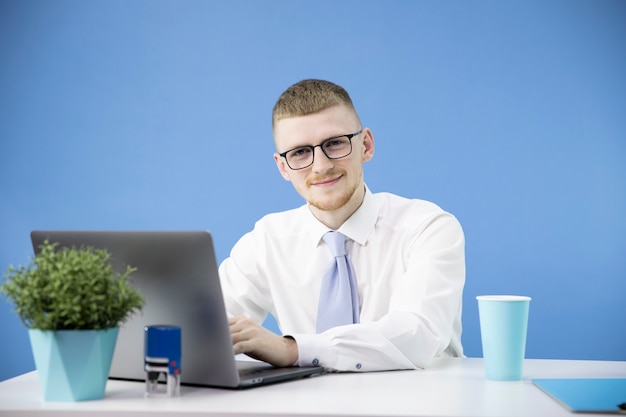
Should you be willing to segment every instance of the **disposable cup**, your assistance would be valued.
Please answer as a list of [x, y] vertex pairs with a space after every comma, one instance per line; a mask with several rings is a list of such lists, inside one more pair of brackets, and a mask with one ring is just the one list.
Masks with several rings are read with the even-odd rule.
[[483, 354], [486, 378], [490, 380], [503, 381], [522, 380], [523, 366], [525, 354], [530, 297], [509, 295], [484, 295], [477, 296], [479, 312], [480, 326]]

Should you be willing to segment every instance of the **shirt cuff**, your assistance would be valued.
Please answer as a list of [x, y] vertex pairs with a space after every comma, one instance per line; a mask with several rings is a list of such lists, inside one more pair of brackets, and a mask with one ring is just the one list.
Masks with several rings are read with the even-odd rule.
[[298, 349], [298, 360], [295, 365], [302, 367], [321, 366], [325, 366], [323, 358], [331, 357], [332, 346], [329, 338], [323, 334], [292, 334], [287, 336], [292, 338], [296, 341]]

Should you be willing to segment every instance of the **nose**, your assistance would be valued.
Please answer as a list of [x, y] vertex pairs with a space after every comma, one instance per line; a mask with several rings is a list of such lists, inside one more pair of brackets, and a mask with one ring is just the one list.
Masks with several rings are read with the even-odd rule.
[[334, 165], [333, 161], [327, 157], [319, 145], [313, 148], [314, 156], [312, 167], [312, 171], [316, 173], [322, 173], [327, 171], [333, 167]]

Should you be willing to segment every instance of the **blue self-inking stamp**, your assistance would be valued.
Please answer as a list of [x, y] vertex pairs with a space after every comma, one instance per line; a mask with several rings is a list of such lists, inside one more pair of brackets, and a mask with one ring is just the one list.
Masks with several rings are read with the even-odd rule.
[[[145, 349], [144, 368], [146, 375], [146, 396], [157, 394], [165, 394], [170, 397], [180, 395], [181, 367], [181, 328], [177, 326], [163, 325], [153, 325], [151, 326], [145, 326]], [[165, 390], [159, 387], [159, 379], [162, 375], [165, 380]]]

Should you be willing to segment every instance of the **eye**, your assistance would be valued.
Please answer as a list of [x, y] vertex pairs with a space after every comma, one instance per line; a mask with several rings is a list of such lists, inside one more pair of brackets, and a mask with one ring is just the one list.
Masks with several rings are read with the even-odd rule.
[[293, 150], [289, 152], [288, 157], [291, 158], [306, 158], [311, 152], [311, 148], [307, 147], [302, 147]]
[[344, 136], [336, 138], [332, 138], [326, 141], [323, 145], [324, 148], [332, 150], [333, 149], [340, 148], [344, 147], [347, 143], [348, 141], [347, 137]]

